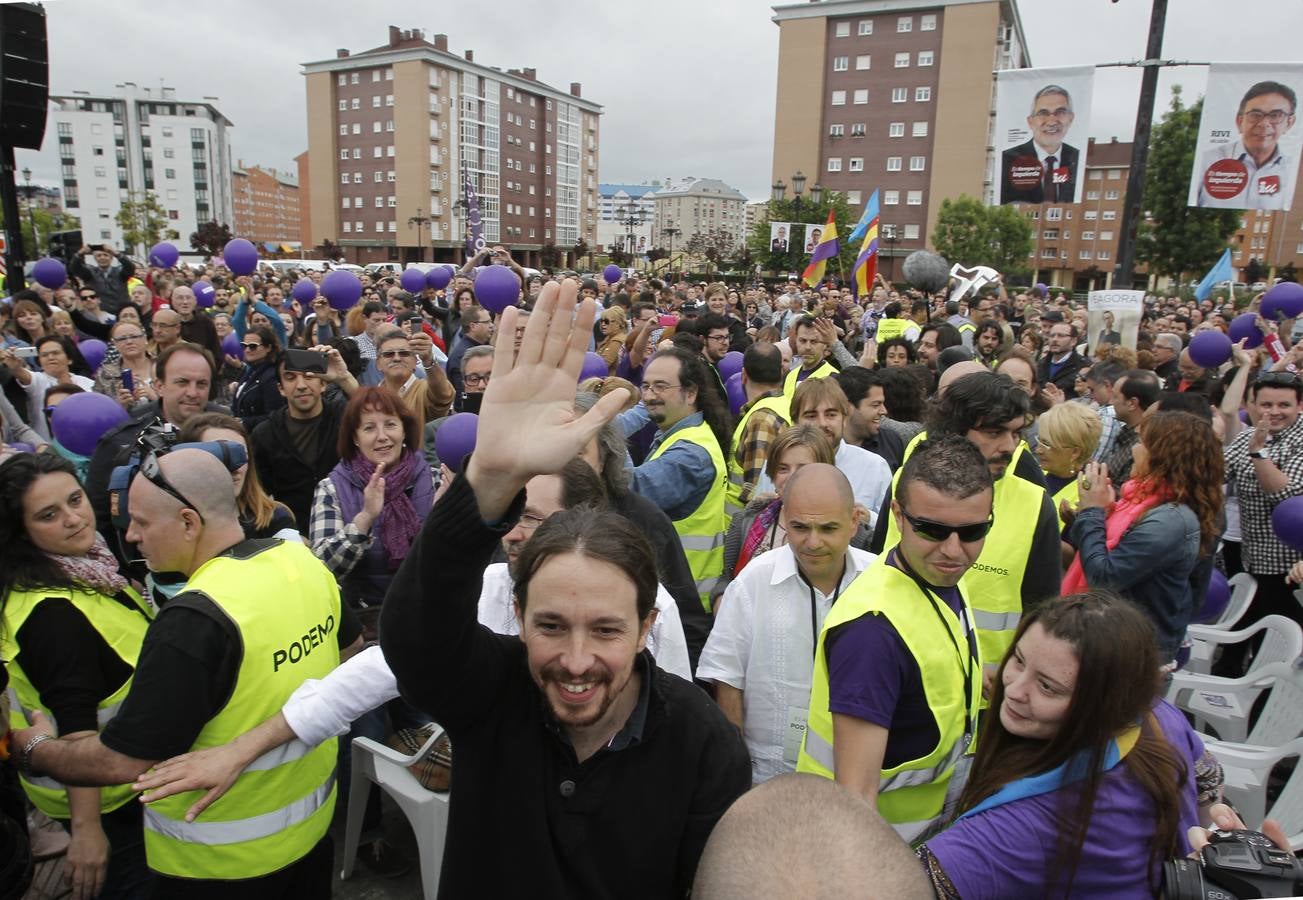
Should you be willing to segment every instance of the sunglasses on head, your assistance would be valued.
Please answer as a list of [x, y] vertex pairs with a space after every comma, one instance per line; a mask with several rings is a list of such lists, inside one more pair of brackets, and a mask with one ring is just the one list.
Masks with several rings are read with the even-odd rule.
[[959, 525], [949, 525], [915, 517], [901, 509], [902, 515], [910, 524], [916, 534], [931, 542], [940, 543], [946, 541], [954, 533], [962, 543], [969, 543], [979, 541], [985, 538], [993, 526], [994, 522], [993, 516], [984, 522]]
[[157, 452], [152, 452], [145, 457], [140, 468], [140, 474], [154, 485], [182, 503], [183, 507], [193, 510], [199, 518], [202, 524], [207, 524], [198, 508], [167, 480], [161, 469]]

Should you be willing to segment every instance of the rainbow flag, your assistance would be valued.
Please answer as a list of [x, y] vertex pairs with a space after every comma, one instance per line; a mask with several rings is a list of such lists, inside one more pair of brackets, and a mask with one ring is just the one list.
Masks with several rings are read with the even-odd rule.
[[830, 210], [827, 221], [819, 242], [813, 250], [811, 260], [803, 274], [803, 281], [812, 288], [822, 280], [828, 260], [835, 257], [839, 251], [834, 212]]
[[862, 221], [865, 226], [862, 244], [852, 272], [852, 286], [853, 294], [856, 298], [870, 296], [872, 289], [872, 284], [876, 274], [876, 258], [878, 250], [878, 240], [880, 213], [879, 191], [875, 189], [868, 201]]

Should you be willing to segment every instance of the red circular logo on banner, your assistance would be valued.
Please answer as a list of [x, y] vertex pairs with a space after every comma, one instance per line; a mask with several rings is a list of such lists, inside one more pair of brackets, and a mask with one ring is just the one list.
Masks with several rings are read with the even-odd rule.
[[1039, 160], [1035, 155], [1024, 155], [1014, 158], [1009, 167], [1009, 180], [1014, 187], [1021, 190], [1031, 189], [1040, 185], [1043, 177], [1043, 169]]
[[1204, 188], [1208, 195], [1215, 199], [1222, 200], [1229, 199], [1241, 193], [1247, 184], [1248, 174], [1245, 165], [1237, 159], [1222, 159], [1211, 164], [1206, 171], [1203, 180]]

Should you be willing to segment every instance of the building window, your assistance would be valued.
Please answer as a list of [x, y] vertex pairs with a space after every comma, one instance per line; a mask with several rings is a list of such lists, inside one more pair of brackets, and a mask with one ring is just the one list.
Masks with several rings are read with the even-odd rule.
[[1116, 211], [1112, 210], [1104, 210], [1101, 217], [1103, 221], [1114, 221], [1117, 215]]
[[354, 224], [354, 228], [355, 232], [359, 233], [363, 232], [364, 228], [362, 221], [356, 221]]
[[907, 16], [905, 17], [899, 17], [897, 21], [897, 33], [907, 33], [912, 31], [913, 25], [913, 21], [912, 16]]
[[390, 220], [387, 224], [387, 228], [388, 232], [392, 233], [396, 233], [396, 221]]
[[920, 17], [920, 31], [935, 31], [937, 23], [937, 16], [934, 14], [925, 14]]
[[396, 174], [393, 170], [386, 172], [387, 181], [391, 183], [396, 182]]
[[849, 205], [860, 205], [862, 202], [862, 196], [861, 191], [856, 190], [854, 191], [848, 191], [846, 195], [846, 200]]
[[917, 65], [921, 67], [929, 67], [933, 65], [934, 61], [934, 51], [929, 50], [927, 51], [919, 51], [917, 58]]
[[1110, 242], [1114, 239], [1114, 231], [1102, 230], [1099, 235], [1099, 238], [1101, 241]]
[[1052, 221], [1056, 222], [1061, 220], [1063, 211], [1062, 207], [1051, 207], [1046, 210], [1046, 221]]
[[1057, 229], [1046, 229], [1042, 234], [1043, 238], [1048, 241], [1057, 241], [1059, 238], [1059, 233]]
[[360, 76], [358, 72], [352, 73], [350, 78], [351, 84], [355, 85], [359, 84]]
[[351, 205], [351, 201], [349, 197], [346, 196], [342, 198], [342, 209], [349, 209]]
[[862, 20], [858, 22], [858, 27], [857, 31], [859, 36], [867, 36], [873, 34], [873, 24], [872, 20]]
[[904, 136], [905, 130], [905, 123], [901, 122], [894, 122], [889, 124], [889, 137], [894, 138], [899, 138]]
[[175, 169], [167, 168], [164, 173], [166, 179], [176, 179], [176, 174]]
[[373, 134], [377, 134], [381, 133], [381, 124], [378, 120], [373, 123]]
[[1111, 252], [1108, 250], [1099, 250], [1096, 255], [1097, 259], [1106, 261], [1111, 258]]
[[930, 102], [931, 96], [931, 86], [921, 86], [916, 88], [915, 93], [915, 102]]
[[907, 224], [904, 228], [904, 240], [915, 240], [919, 239], [920, 233], [920, 226], [916, 224]]
[[1090, 190], [1086, 192], [1086, 200], [1091, 201], [1095, 201], [1099, 200], [1100, 196], [1100, 192], [1097, 190]]
[[929, 123], [926, 121], [915, 121], [912, 126], [912, 135], [915, 137], [925, 137], [928, 135], [929, 127]]
[[902, 170], [902, 157], [898, 156], [892, 156], [887, 158], [886, 163], [886, 170], [889, 172], [898, 172]]
[[1091, 260], [1093, 255], [1092, 251], [1089, 249], [1080, 249], [1079, 252], [1079, 260]]
[[892, 89], [891, 99], [893, 103], [902, 103], [906, 102], [908, 93], [907, 88], [901, 87], [897, 87]]
[[341, 184], [348, 184], [350, 180], [348, 173], [341, 173]]
[[384, 198], [378, 196], [374, 198], [374, 204], [375, 208], [382, 208], [384, 204]]
[[895, 68], [904, 68], [910, 66], [910, 54], [907, 52], [898, 52], [895, 56]]
[[834, 90], [831, 94], [831, 105], [838, 106], [845, 105], [846, 101], [846, 90]]
[[351, 133], [356, 136], [361, 134], [361, 123], [353, 123], [351, 127]]
[[388, 145], [386, 148], [386, 156], [389, 158], [393, 158], [395, 155], [395, 147], [392, 145]]
[[356, 184], [362, 184], [362, 173], [356, 171], [353, 175], [353, 182]]
[[1099, 169], [1090, 169], [1087, 174], [1088, 180], [1095, 181], [1103, 179], [1103, 171]]
[[840, 172], [842, 169], [842, 159], [839, 157], [830, 157], [827, 162], [827, 172]]
[[884, 205], [894, 206], [899, 204], [899, 191], [895, 190], [886, 190], [883, 194], [883, 201]]
[[833, 138], [841, 138], [844, 134], [844, 125], [840, 124], [831, 124], [829, 131], [829, 136]]
[[354, 148], [352, 152], [353, 158], [356, 160], [361, 159], [361, 148]]
[[1089, 221], [1095, 221], [1097, 218], [1097, 212], [1093, 210], [1086, 210], [1083, 215], [1084, 220]]
[[1113, 168], [1108, 170], [1107, 176], [1108, 180], [1121, 180], [1122, 169]]
[[387, 120], [385, 126], [385, 131], [391, 133], [395, 131], [395, 127], [394, 120]]
[[845, 21], [836, 23], [835, 33], [836, 37], [848, 37], [850, 33], [850, 23]]
[[381, 105], [381, 97], [378, 95], [374, 95], [372, 99], [373, 100], [372, 105], [373, 108], [379, 108]]
[[347, 75], [344, 73], [340, 73], [337, 80], [337, 84], [342, 87], [347, 85]]
[[1110, 189], [1105, 192], [1105, 199], [1114, 201], [1119, 199], [1119, 191], [1115, 189]]
[[394, 107], [394, 95], [388, 94], [385, 98], [385, 107]]
[[907, 205], [914, 206], [922, 205], [922, 190], [911, 190], [907, 192]]
[[868, 89], [857, 89], [854, 91], [853, 100], [854, 104], [859, 105], [863, 105], [868, 103]]
[[856, 70], [861, 71], [870, 70], [871, 66], [871, 56], [867, 54], [856, 55]]
[[925, 170], [925, 156], [911, 156], [910, 163], [910, 171], [914, 171], [917, 172]]
[[[342, 229], [344, 233], [351, 233], [351, 222], [345, 221], [342, 225]], [[341, 76], [341, 80], [342, 78], [345, 76]]]
[[862, 172], [864, 169], [863, 158], [859, 157], [850, 157], [848, 165], [848, 171], [853, 172]]
[[1041, 255], [1043, 259], [1056, 259], [1058, 256], [1058, 251], [1054, 248], [1043, 248]]
[[346, 148], [340, 150], [340, 160], [347, 160], [349, 157], [349, 150]]
[[836, 56], [833, 61], [833, 71], [838, 72], [847, 71], [848, 67], [848, 56]]
[[347, 136], [348, 132], [348, 124], [340, 124], [339, 129], [339, 134], [342, 136]]
[[850, 133], [851, 137], [865, 137], [866, 129], [865, 123], [852, 123]]
[[377, 221], [375, 224], [375, 231], [378, 233], [383, 233], [385, 228], [384, 223]]

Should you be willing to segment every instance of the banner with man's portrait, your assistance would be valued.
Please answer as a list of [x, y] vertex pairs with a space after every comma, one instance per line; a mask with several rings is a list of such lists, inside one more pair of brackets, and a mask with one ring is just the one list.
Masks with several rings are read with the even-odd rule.
[[786, 222], [770, 222], [770, 231], [771, 253], [787, 253], [790, 248], [792, 223]]
[[1072, 203], [1081, 201], [1084, 182], [1085, 151], [1090, 130], [1090, 113], [1095, 69], [1089, 66], [1058, 68], [1007, 70], [997, 73], [996, 145], [999, 188], [996, 203]]
[[1303, 88], [1303, 63], [1215, 63], [1210, 66], [1199, 129], [1187, 205], [1208, 208], [1270, 210], [1290, 210], [1298, 170], [1300, 151], [1303, 146], [1303, 129], [1295, 128], [1298, 94]]
[[807, 255], [812, 254], [820, 240], [825, 226], [820, 223], [818, 224], [807, 224], [804, 229], [804, 239], [803, 252]]
[[1145, 292], [1136, 290], [1101, 290], [1089, 292], [1087, 301], [1088, 319], [1088, 354], [1093, 357], [1099, 345], [1105, 343], [1135, 350], [1143, 308]]

